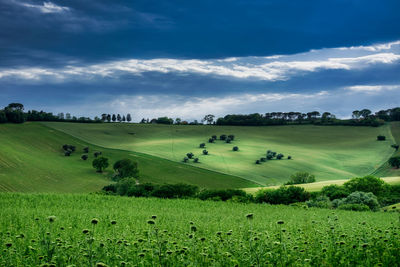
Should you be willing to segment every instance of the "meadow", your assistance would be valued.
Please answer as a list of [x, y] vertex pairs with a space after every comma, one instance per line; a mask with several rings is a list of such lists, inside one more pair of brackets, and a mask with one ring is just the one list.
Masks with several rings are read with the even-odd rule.
[[1, 193], [0, 198], [0, 243], [2, 247], [0, 258], [0, 266], [105, 266], [366, 266], [396, 266], [400, 261], [400, 221], [399, 213], [334, 211], [322, 209], [306, 209], [298, 207], [232, 203], [192, 200], [173, 200], [130, 198], [97, 195], [61, 194], [33, 194]]
[[[104, 185], [111, 184], [112, 164], [119, 159], [129, 158], [139, 162], [140, 182], [171, 183], [183, 182], [209, 188], [230, 188], [251, 187], [255, 184], [241, 178], [174, 162], [169, 160], [137, 152], [105, 148], [89, 143], [39, 123], [27, 122], [23, 124], [0, 124], [0, 191], [23, 192], [44, 192], [83, 193], [100, 191]], [[110, 167], [102, 174], [96, 172], [92, 165], [93, 151], [101, 151], [105, 157], [109, 158]], [[62, 148], [64, 144], [74, 145], [78, 149], [69, 157], [65, 157]], [[85, 161], [81, 160], [82, 150], [86, 145], [90, 148], [89, 159]]]
[[[185, 164], [240, 177], [261, 186], [283, 184], [295, 171], [308, 171], [316, 176], [317, 181], [345, 179], [380, 172], [388, 175], [387, 167], [381, 167], [395, 151], [389, 146], [395, 142], [392, 131], [396, 131], [396, 135], [400, 132], [398, 126], [391, 128], [389, 124], [379, 127], [323, 126], [305, 125], [254, 127], [226, 126], [212, 126], [128, 124], [117, 123], [87, 124], [47, 122], [46, 125], [91, 143], [108, 148], [135, 151], [181, 163], [186, 153], [191, 152], [199, 157], [200, 163], [191, 163]], [[267, 149], [286, 155], [283, 160], [272, 160], [256, 166], [254, 161], [265, 156]], [[220, 136], [222, 134], [235, 134], [235, 139], [230, 145], [218, 140], [214, 143], [207, 142], [212, 135]], [[206, 143], [206, 148], [210, 155], [202, 155], [202, 148], [198, 148], [200, 143]], [[376, 142], [377, 135], [386, 135], [386, 141]], [[232, 146], [239, 146], [239, 152], [232, 151]], [[391, 176], [397, 176], [397, 172], [390, 172]], [[288, 155], [292, 156], [292, 160], [286, 160]]]

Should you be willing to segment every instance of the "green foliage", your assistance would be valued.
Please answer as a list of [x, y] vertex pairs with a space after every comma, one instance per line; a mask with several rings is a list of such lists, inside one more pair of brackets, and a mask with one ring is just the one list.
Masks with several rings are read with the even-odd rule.
[[385, 184], [385, 182], [379, 178], [371, 175], [367, 175], [369, 176], [353, 178], [347, 182], [343, 185], [345, 189], [346, 189], [350, 192], [362, 191], [363, 192], [371, 192], [375, 195], [379, 195], [383, 192]]
[[238, 151], [239, 149], [239, 147], [237, 146], [235, 146], [231, 149], [234, 151]]
[[296, 173], [291, 175], [290, 179], [286, 184], [290, 185], [291, 184], [299, 184], [312, 183], [316, 181], [315, 176], [307, 172], [296, 172]]
[[378, 141], [385, 141], [386, 139], [386, 137], [382, 135], [378, 135], [377, 138]]
[[339, 209], [341, 205], [346, 204], [363, 204], [369, 207], [370, 210], [375, 211], [379, 210], [380, 206], [376, 196], [372, 193], [360, 192], [357, 191], [350, 194], [350, 195], [343, 199], [338, 202], [338, 207]]
[[96, 170], [96, 171], [101, 173], [105, 169], [109, 166], [108, 159], [104, 157], [99, 157], [95, 159], [94, 159], [92, 163], [92, 165]]
[[370, 211], [370, 209], [367, 205], [363, 204], [343, 204], [339, 206], [338, 209], [343, 210], [360, 211]]
[[328, 186], [324, 186], [321, 190], [321, 194], [326, 196], [331, 200], [339, 199], [347, 197], [350, 193], [345, 187], [337, 185], [330, 185]]
[[262, 189], [256, 192], [255, 201], [258, 203], [282, 204], [286, 205], [297, 202], [304, 202], [310, 199], [310, 193], [306, 191], [303, 187], [289, 186], [282, 186], [277, 189]]
[[202, 151], [203, 155], [208, 155], [208, 151], [206, 150], [204, 150]]
[[197, 197], [202, 200], [214, 200], [218, 199], [219, 200], [226, 201], [231, 199], [237, 196], [236, 200], [242, 199], [243, 200], [248, 199], [246, 200], [251, 199], [251, 195], [249, 195], [245, 192], [243, 190], [235, 189], [228, 189], [224, 190], [203, 190], [199, 193]]
[[279, 161], [280, 160], [284, 157], [284, 155], [280, 153], [279, 154], [278, 153], [276, 157]]
[[205, 148], [206, 144], [204, 143], [202, 143], [198, 146], [201, 148]]
[[84, 154], [81, 156], [82, 161], [83, 159], [85, 162], [88, 158], [88, 155]]
[[332, 204], [330, 200], [327, 196], [321, 195], [314, 199], [307, 201], [306, 203], [308, 207], [325, 208], [331, 208], [332, 206]]
[[224, 134], [220, 135], [220, 138], [219, 139], [223, 141], [226, 140], [227, 136]]
[[113, 168], [116, 173], [114, 176], [114, 179], [117, 180], [124, 178], [130, 177], [133, 178], [138, 178], [139, 174], [138, 165], [136, 161], [132, 161], [131, 159], [122, 159], [114, 163]]
[[153, 188], [155, 189], [151, 192], [151, 196], [161, 198], [180, 198], [193, 197], [198, 191], [198, 187], [193, 185], [183, 184], [165, 184], [160, 186]]
[[194, 154], [190, 152], [191, 153], [187, 153], [186, 156], [190, 159], [192, 159], [194, 156]]
[[388, 162], [390, 166], [394, 167], [398, 169], [400, 166], [400, 156], [395, 156], [397, 157], [391, 157]]

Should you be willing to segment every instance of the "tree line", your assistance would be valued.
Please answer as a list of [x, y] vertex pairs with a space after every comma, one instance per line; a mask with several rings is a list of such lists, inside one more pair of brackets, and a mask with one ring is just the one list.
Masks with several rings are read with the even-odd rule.
[[381, 110], [373, 114], [371, 110], [367, 109], [352, 111], [352, 119], [338, 119], [334, 114], [327, 112], [321, 113], [317, 111], [307, 112], [309, 113], [293, 112], [274, 112], [262, 114], [256, 113], [244, 115], [238, 114], [231, 114], [217, 119], [215, 124], [220, 125], [230, 125], [253, 126], [278, 125], [293, 124], [303, 124], [326, 125], [344, 125], [367, 126], [374, 126], [376, 127], [382, 125], [386, 121], [400, 121], [400, 107], [391, 109]]

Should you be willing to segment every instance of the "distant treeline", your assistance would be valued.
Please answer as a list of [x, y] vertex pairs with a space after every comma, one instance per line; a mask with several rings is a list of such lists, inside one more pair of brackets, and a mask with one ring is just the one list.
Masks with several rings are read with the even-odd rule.
[[0, 123], [8, 123], [6, 122], [15, 123], [22, 123], [26, 121], [61, 121], [68, 122], [91, 123], [96, 123], [103, 122], [97, 116], [94, 120], [90, 118], [86, 117], [80, 117], [78, 118], [67, 113], [66, 113], [64, 117], [64, 113], [60, 113], [56, 115], [52, 113], [42, 111], [30, 110], [24, 113], [24, 108], [23, 104], [17, 103], [11, 103], [3, 109], [0, 109]]
[[274, 112], [262, 114], [257, 113], [245, 115], [227, 115], [222, 118], [218, 118], [216, 122], [217, 125], [229, 125], [252, 126], [279, 125], [294, 124], [334, 125], [370, 126], [376, 127], [382, 125], [386, 121], [400, 121], [400, 107], [379, 111], [374, 114], [368, 109], [358, 110], [353, 111], [351, 119], [337, 119], [334, 114], [327, 112], [320, 114], [320, 112], [316, 111], [306, 113], [296, 112]]

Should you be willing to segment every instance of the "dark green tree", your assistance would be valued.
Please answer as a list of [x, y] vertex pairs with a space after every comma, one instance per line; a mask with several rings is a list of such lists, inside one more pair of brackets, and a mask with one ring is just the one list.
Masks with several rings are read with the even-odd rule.
[[118, 180], [124, 178], [130, 177], [131, 178], [137, 178], [139, 174], [137, 162], [130, 159], [121, 159], [123, 160], [118, 160], [113, 166], [113, 168], [116, 173], [114, 177]]
[[104, 157], [99, 157], [95, 159], [94, 159], [92, 163], [92, 165], [96, 170], [96, 171], [101, 173], [105, 169], [109, 166], [108, 159]]

